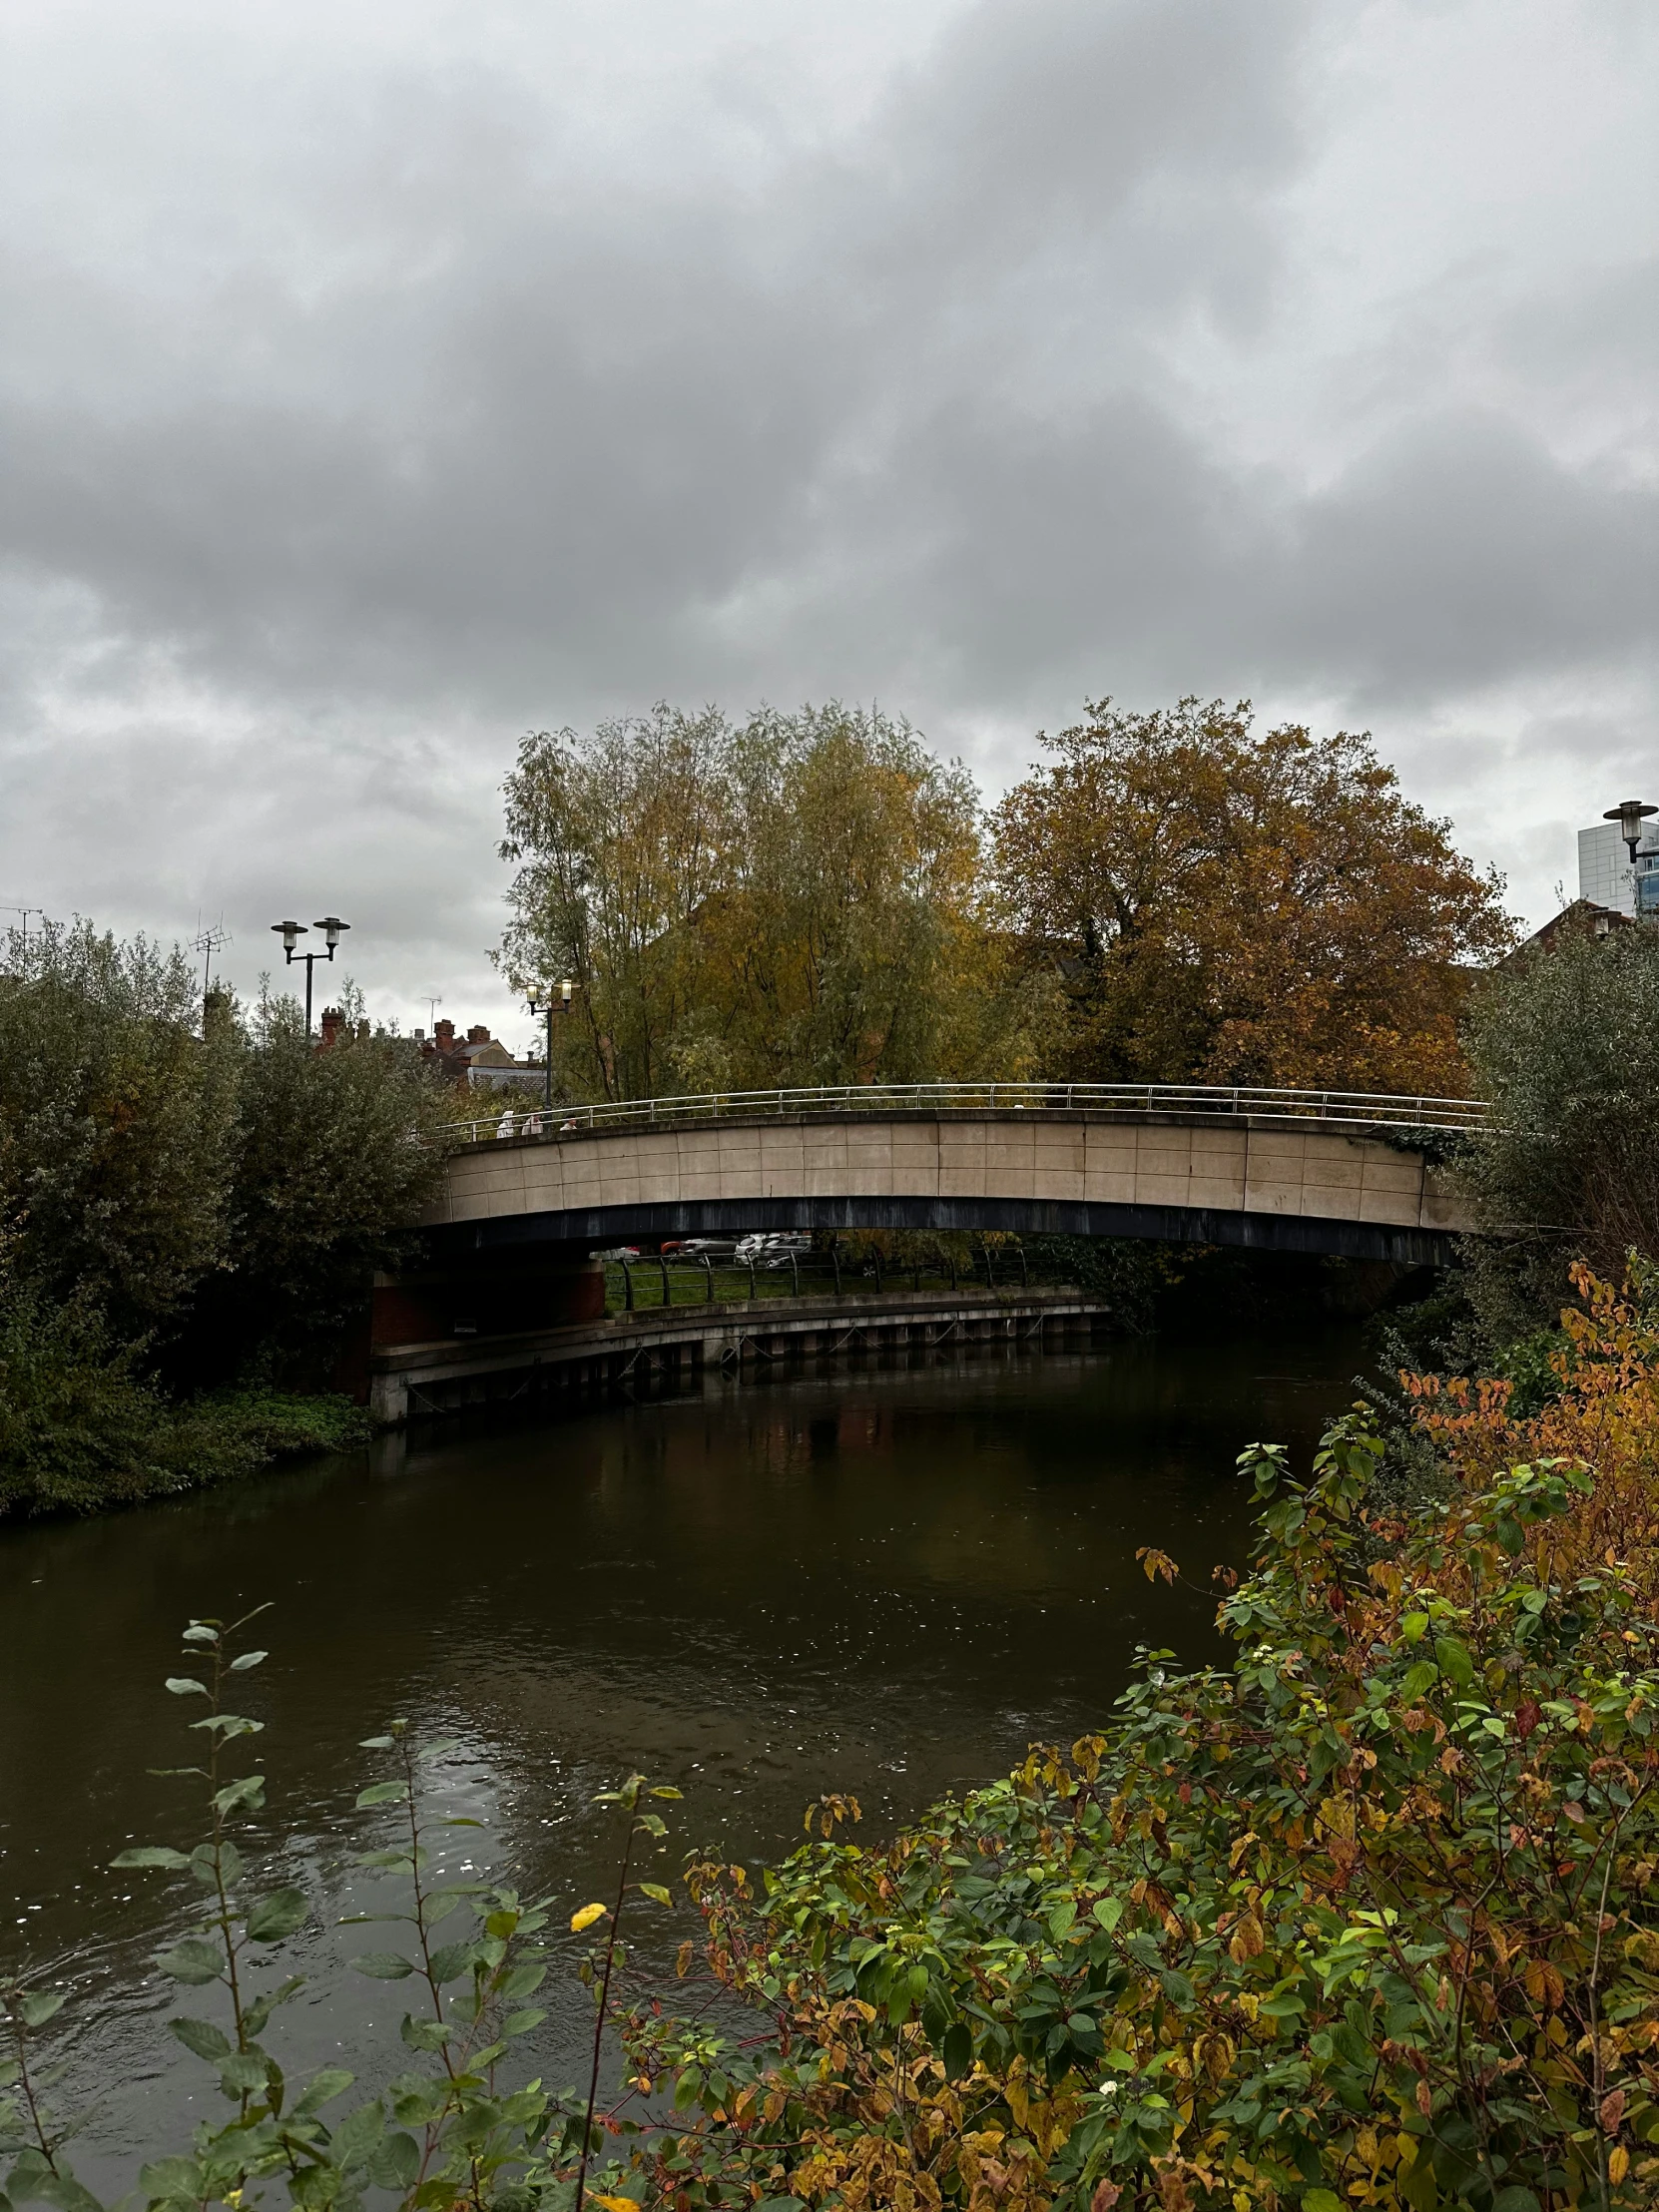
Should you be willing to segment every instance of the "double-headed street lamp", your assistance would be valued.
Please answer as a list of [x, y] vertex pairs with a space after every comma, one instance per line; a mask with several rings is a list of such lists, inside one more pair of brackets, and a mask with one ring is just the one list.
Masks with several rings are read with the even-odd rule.
[[550, 1112], [553, 1104], [553, 1018], [556, 1010], [568, 1017], [571, 1007], [574, 985], [571, 978], [564, 977], [555, 993], [550, 986], [535, 986], [528, 999], [529, 1010], [534, 1014], [546, 1014], [545, 1082], [545, 1109]]
[[351, 925], [331, 914], [312, 925], [325, 933], [326, 953], [296, 951], [297, 937], [308, 932], [307, 927], [292, 920], [284, 920], [271, 926], [274, 932], [282, 936], [286, 965], [302, 960], [306, 970], [305, 1001], [305, 1026], [307, 1042], [311, 1034], [312, 972], [316, 961], [324, 959], [332, 963], [339, 938]]

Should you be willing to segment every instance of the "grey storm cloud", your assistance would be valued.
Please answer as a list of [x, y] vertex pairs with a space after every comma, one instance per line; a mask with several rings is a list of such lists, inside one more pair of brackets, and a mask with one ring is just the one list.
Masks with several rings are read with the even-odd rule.
[[[1659, 34], [1638, 10], [1387, 0], [1338, 14], [1299, 0], [1032, 0], [847, 9], [839, 41], [746, 0], [697, 7], [254, 7], [234, 25], [186, 3], [36, 0], [12, 35], [7, 320], [20, 335], [0, 385], [8, 812], [0, 852], [14, 894], [171, 932], [202, 907], [234, 916], [245, 988], [261, 923], [299, 895], [357, 900], [360, 972], [407, 1019], [428, 987], [504, 1012], [482, 957], [498, 925], [494, 793], [521, 729], [682, 699], [876, 695], [1000, 781], [1089, 693], [1149, 704], [1190, 689], [1254, 695], [1268, 711], [1366, 722], [1433, 805], [1477, 798], [1488, 857], [1535, 864], [1553, 813], [1565, 869], [1594, 728], [1611, 785], [1653, 769], [1652, 225], [1638, 86]], [[1443, 145], [1434, 121], [1462, 70], [1473, 147]], [[1563, 156], [1518, 144], [1529, 101], [1556, 112]], [[1559, 788], [1535, 765], [1561, 733]]]

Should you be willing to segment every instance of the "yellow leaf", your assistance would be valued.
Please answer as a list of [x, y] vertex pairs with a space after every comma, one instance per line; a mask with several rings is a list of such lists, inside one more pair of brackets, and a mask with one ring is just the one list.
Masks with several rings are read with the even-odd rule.
[[605, 2208], [605, 2212], [642, 2212], [638, 2200], [612, 2195], [594, 2194], [590, 2192], [588, 2198], [589, 2203]]
[[[582, 1908], [571, 1917], [570, 1927], [572, 1932], [580, 1934], [592, 1926], [606, 1915], [608, 1909], [603, 1903], [593, 1903]], [[604, 2199], [595, 2199], [597, 2203]], [[638, 2212], [636, 2206], [632, 2212]]]

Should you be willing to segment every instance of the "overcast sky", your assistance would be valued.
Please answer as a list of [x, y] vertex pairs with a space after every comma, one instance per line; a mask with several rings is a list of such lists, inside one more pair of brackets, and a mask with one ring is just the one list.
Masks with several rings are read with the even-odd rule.
[[228, 974], [247, 990], [270, 959], [269, 921], [335, 910], [353, 922], [348, 963], [379, 1012], [424, 1025], [428, 1007], [530, 1036], [487, 961], [500, 927], [499, 787], [522, 731], [677, 703], [879, 699], [1001, 790], [1091, 694], [1146, 708], [1188, 692], [1253, 697], [1265, 717], [1364, 729], [1535, 923], [1574, 882], [1574, 830], [1627, 793], [1659, 800], [1655, 633], [1659, 11], [1647, 0], [6, 0], [0, 92], [7, 344], [1, 373], [5, 631], [0, 897], [172, 937], [225, 914]]

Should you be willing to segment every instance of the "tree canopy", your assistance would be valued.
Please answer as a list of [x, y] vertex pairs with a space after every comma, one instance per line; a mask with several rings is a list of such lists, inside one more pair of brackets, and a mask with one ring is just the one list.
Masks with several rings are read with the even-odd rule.
[[500, 963], [521, 988], [569, 975], [578, 986], [572, 1019], [555, 1039], [571, 1095], [625, 1097], [699, 1090], [1013, 1075], [1032, 1067], [1048, 993], [1017, 988], [1009, 940], [998, 928], [983, 862], [978, 797], [967, 771], [939, 763], [904, 723], [832, 704], [788, 716], [765, 709], [737, 727], [711, 709], [692, 716], [661, 706], [652, 716], [526, 738], [507, 788], [506, 857], [519, 863]]
[[1250, 708], [1191, 700], [1145, 715], [1094, 702], [1085, 721], [1044, 742], [1053, 758], [1011, 791], [994, 816], [995, 869], [1034, 966], [1058, 966], [1069, 997], [1065, 1071], [1078, 1079], [1200, 1081], [1456, 1094], [1467, 1086], [1455, 1028], [1471, 970], [1490, 962], [1514, 940], [1495, 875], [1482, 875], [1451, 846], [1449, 829], [1406, 798], [1366, 735], [1315, 736], [1299, 725], [1256, 733]]
[[1531, 948], [1486, 981], [1472, 1004], [1466, 1041], [1476, 1084], [1493, 1108], [1488, 1127], [1469, 1142], [1456, 1167], [1487, 1234], [1467, 1255], [1462, 1276], [1488, 1345], [1501, 1345], [1553, 1320], [1566, 1264], [1580, 1258], [1608, 1277], [1621, 1273], [1631, 1250], [1659, 1260], [1659, 1073], [1652, 1046], [1659, 1029], [1659, 932], [1645, 926], [1615, 931], [1604, 939], [1568, 935], [1549, 949]]
[[214, 1375], [271, 1367], [328, 1340], [363, 1294], [370, 1269], [394, 1262], [441, 1167], [441, 1152], [417, 1140], [443, 1122], [445, 1102], [405, 1040], [350, 1032], [328, 1051], [314, 1048], [294, 1000], [263, 998], [249, 1013], [218, 997], [203, 1016], [196, 979], [182, 956], [139, 939], [124, 943], [80, 921], [9, 936], [0, 950], [0, 1273], [27, 1282], [38, 1301], [92, 1315], [117, 1348], [145, 1340], [151, 1358]]

